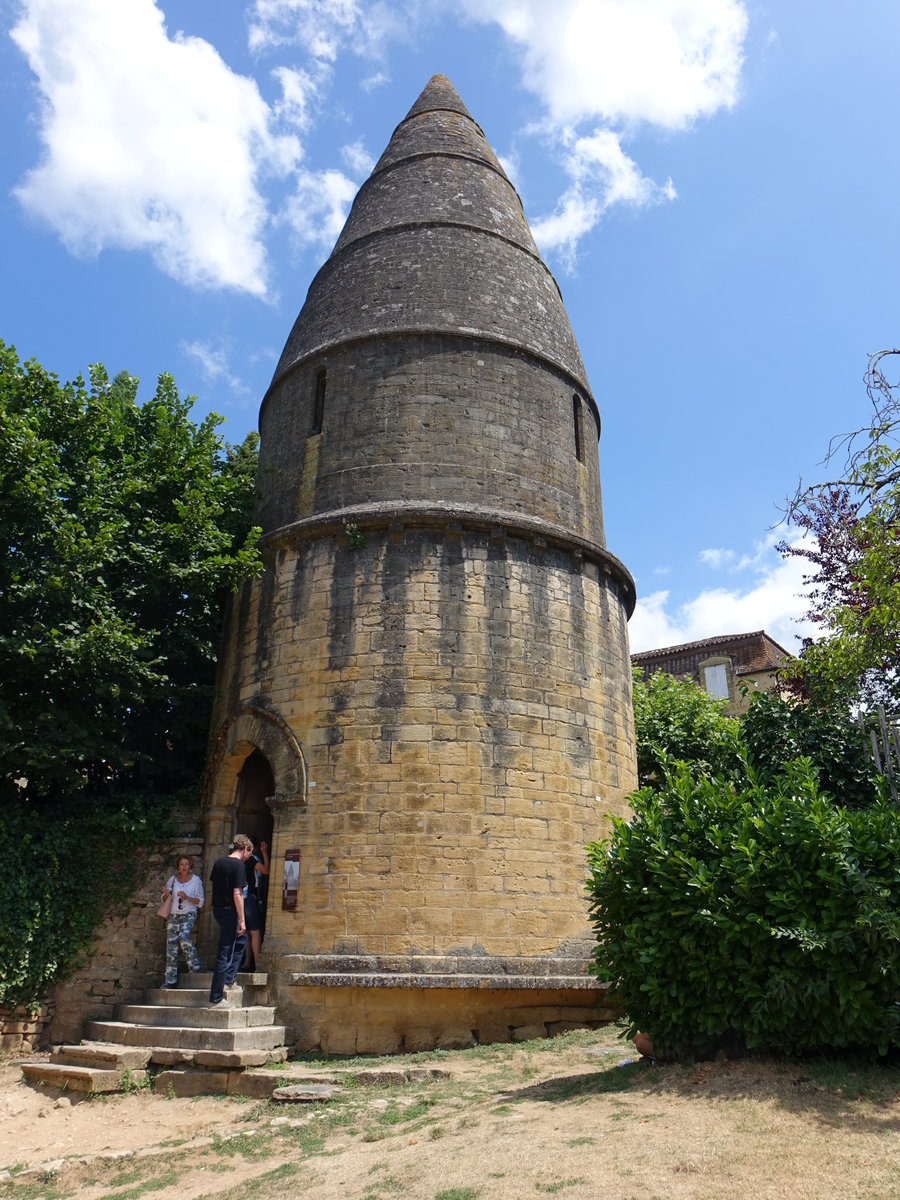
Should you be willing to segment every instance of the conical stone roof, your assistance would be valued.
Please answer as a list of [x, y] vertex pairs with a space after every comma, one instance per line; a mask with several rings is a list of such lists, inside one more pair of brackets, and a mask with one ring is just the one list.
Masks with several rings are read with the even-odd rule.
[[399, 126], [368, 180], [361, 188], [333, 252], [315, 278], [276, 369], [272, 384], [310, 357], [351, 341], [410, 333], [452, 334], [498, 342], [538, 357], [566, 373], [581, 393], [590, 398], [585, 369], [556, 283], [540, 257], [517, 194], [485, 138], [448, 79], [435, 74]]

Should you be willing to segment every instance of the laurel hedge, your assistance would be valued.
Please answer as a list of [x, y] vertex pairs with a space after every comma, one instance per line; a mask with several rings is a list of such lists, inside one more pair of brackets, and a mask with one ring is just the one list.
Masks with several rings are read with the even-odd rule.
[[593, 966], [597, 976], [611, 982], [629, 1017], [628, 1037], [639, 1029], [650, 1032], [657, 1052], [702, 1055], [726, 1044], [788, 1054], [850, 1048], [886, 1052], [900, 1041], [900, 811], [882, 802], [861, 810], [842, 808], [820, 790], [817, 773], [808, 759], [800, 758], [763, 782], [749, 766], [740, 780], [709, 776], [682, 763], [670, 771], [659, 789], [644, 788], [632, 795], [633, 820], [615, 819], [610, 840], [589, 846], [591, 916], [597, 937]]

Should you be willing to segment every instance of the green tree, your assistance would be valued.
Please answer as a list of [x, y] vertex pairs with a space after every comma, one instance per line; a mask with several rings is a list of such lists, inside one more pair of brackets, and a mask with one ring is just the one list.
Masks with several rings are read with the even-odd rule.
[[670, 772], [660, 790], [643, 789], [630, 797], [635, 816], [628, 822], [615, 818], [610, 841], [589, 846], [591, 916], [597, 936], [595, 973], [613, 984], [630, 1022], [629, 1037], [639, 1028], [650, 1032], [657, 1051], [709, 1054], [724, 1040], [786, 1054], [856, 1046], [885, 1052], [900, 1041], [900, 811], [883, 804], [859, 811], [842, 809], [820, 794], [815, 771], [803, 757], [764, 784], [750, 768], [740, 782], [698, 774], [683, 763]]
[[54, 919], [78, 932], [36, 953], [43, 959], [6, 990], [0, 968], [0, 1003], [39, 995], [39, 986], [63, 970], [97, 914], [96, 895], [79, 905], [67, 886], [79, 873], [69, 853], [88, 854], [78, 830], [114, 840], [104, 848], [102, 871], [92, 864], [92, 883], [118, 869], [107, 861], [112, 850], [121, 855], [148, 836], [159, 812], [198, 794], [204, 758], [222, 599], [258, 567], [257, 530], [250, 527], [256, 465], [256, 435], [233, 448], [216, 431], [222, 419], [214, 414], [195, 425], [190, 419], [192, 400], [180, 397], [171, 376], [161, 375], [153, 398], [137, 404], [137, 380], [123, 373], [110, 382], [102, 366], [91, 367], [89, 385], [80, 377], [64, 386], [36, 362], [20, 363], [14, 349], [0, 342], [0, 802], [0, 836], [16, 847], [17, 875], [50, 872], [78, 911], [63, 913], [47, 895], [35, 900], [28, 930], [9, 927], [9, 908], [23, 908], [22, 897], [0, 896], [0, 953], [6, 961]]
[[881, 351], [871, 357], [865, 383], [873, 411], [869, 426], [833, 440], [825, 460], [829, 465], [845, 457], [831, 479], [799, 490], [787, 504], [786, 517], [811, 536], [805, 546], [780, 546], [783, 553], [804, 558], [810, 565], [811, 604], [808, 615], [826, 634], [821, 640], [807, 642], [799, 658], [787, 666], [784, 676], [803, 698], [829, 702], [835, 698], [884, 704], [891, 710], [900, 711], [900, 491], [900, 398], [885, 372], [900, 361], [900, 349]]
[[657, 671], [645, 682], [641, 670], [633, 669], [634, 708], [639, 786], [659, 787], [663, 785], [667, 769], [677, 761], [689, 762], [698, 770], [713, 774], [737, 775], [742, 771], [740, 729], [735, 720], [725, 715], [726, 702], [714, 698], [690, 681], [680, 680], [663, 671]]
[[804, 757], [816, 772], [821, 793], [840, 805], [850, 808], [868, 807], [888, 795], [885, 777], [877, 772], [869, 754], [865, 736], [851, 718], [847, 705], [839, 699], [802, 702], [770, 692], [753, 694], [748, 710], [740, 718], [742, 740], [751, 766], [764, 782], [784, 772], [790, 763]]

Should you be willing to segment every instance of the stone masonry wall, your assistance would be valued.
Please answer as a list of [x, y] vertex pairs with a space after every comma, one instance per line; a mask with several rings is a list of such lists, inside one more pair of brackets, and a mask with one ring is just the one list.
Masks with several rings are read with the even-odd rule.
[[[615, 583], [596, 565], [522, 539], [468, 531], [397, 530], [371, 533], [359, 550], [328, 537], [280, 551], [265, 577], [238, 603], [244, 619], [229, 634], [230, 671], [223, 670], [220, 718], [241, 705], [263, 705], [287, 721], [303, 748], [309, 775], [308, 796], [280, 806], [275, 832], [267, 943], [270, 954], [335, 952], [441, 954], [466, 950], [506, 956], [551, 956], [566, 945], [585, 951], [590, 941], [584, 892], [586, 842], [603, 834], [609, 813], [625, 813], [624, 797], [635, 784], [634, 745], [624, 609]], [[296, 913], [280, 910], [284, 850], [300, 848], [300, 889]], [[214, 797], [213, 808], [226, 809], [234, 797]]]
[[[316, 358], [275, 386], [263, 407], [260, 488], [263, 498], [256, 518], [267, 531], [307, 517], [379, 500], [397, 505], [440, 503], [526, 514], [604, 546], [596, 424], [586, 402], [581, 426], [583, 462], [577, 459], [572, 380], [525, 355], [465, 339], [425, 338], [376, 341]], [[317, 376], [323, 368], [327, 378], [322, 434], [313, 433]]]
[[55, 1043], [81, 1040], [84, 1021], [91, 1019], [111, 1019], [116, 1004], [137, 1000], [144, 988], [160, 986], [164, 971], [166, 922], [156, 916], [164, 883], [172, 872], [177, 854], [193, 855], [195, 873], [200, 873], [203, 845], [201, 838], [185, 838], [147, 859], [144, 881], [134, 894], [127, 909], [112, 914], [99, 929], [90, 956], [77, 966], [68, 979], [52, 988], [46, 1000], [48, 1023], [44, 1033]]

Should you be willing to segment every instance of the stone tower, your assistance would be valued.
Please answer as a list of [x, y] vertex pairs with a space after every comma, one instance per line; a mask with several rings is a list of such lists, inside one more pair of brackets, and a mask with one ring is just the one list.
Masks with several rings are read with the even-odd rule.
[[299, 1046], [341, 1053], [425, 1048], [475, 1039], [499, 1040], [596, 1018], [597, 991], [585, 973], [591, 943], [584, 892], [586, 842], [599, 836], [636, 782], [626, 621], [635, 603], [632, 577], [605, 548], [597, 448], [600, 419], [557, 285], [539, 255], [516, 192], [449, 80], [435, 75], [398, 128], [356, 200], [334, 250], [313, 281], [262, 403], [258, 522], [263, 528], [265, 574], [237, 597], [225, 625], [205, 811], [207, 853], [213, 859], [236, 829], [274, 835], [264, 958], [281, 1012], [297, 1030]]

